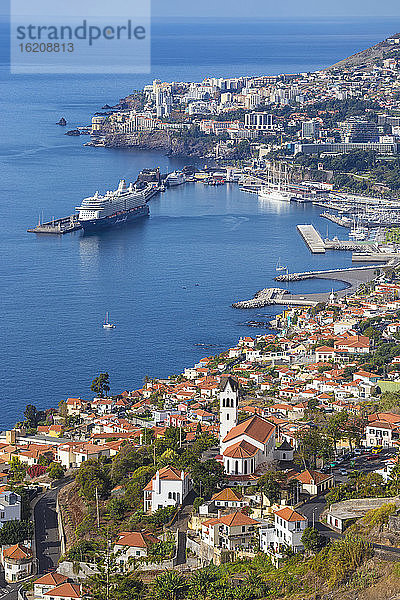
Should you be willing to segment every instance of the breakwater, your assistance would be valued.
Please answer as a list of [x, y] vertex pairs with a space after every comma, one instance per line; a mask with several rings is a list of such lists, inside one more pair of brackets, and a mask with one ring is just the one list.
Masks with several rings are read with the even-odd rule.
[[[341, 297], [355, 293], [360, 285], [373, 280], [379, 275], [382, 268], [388, 267], [392, 267], [391, 262], [387, 265], [373, 265], [362, 267], [320, 271], [313, 271], [289, 274], [277, 276], [275, 279], [281, 281], [300, 281], [306, 279], [323, 279], [340, 281], [345, 284], [345, 288], [335, 293], [336, 297]], [[292, 294], [286, 290], [279, 288], [266, 288], [257, 292], [252, 299], [239, 301], [232, 304], [232, 308], [243, 309], [259, 308], [272, 305], [297, 306], [314, 306], [321, 302], [326, 302], [330, 299], [331, 291], [306, 294]]]

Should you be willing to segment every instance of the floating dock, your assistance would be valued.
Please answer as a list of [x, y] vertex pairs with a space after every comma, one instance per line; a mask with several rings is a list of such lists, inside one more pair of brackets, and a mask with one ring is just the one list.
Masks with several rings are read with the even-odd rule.
[[297, 229], [303, 238], [306, 244], [312, 253], [325, 253], [326, 251], [325, 245], [323, 240], [313, 225], [297, 225]]
[[27, 232], [39, 234], [56, 234], [61, 235], [82, 229], [82, 227], [78, 220], [78, 215], [72, 215], [67, 217], [56, 219], [54, 219], [51, 221], [43, 223], [39, 223], [36, 227], [27, 229]]

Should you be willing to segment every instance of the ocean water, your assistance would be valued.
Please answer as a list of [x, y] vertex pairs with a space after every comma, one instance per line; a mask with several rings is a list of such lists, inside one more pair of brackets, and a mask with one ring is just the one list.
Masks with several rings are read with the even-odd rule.
[[[90, 397], [90, 382], [100, 371], [109, 371], [113, 393], [140, 387], [145, 375], [163, 376], [180, 371], [204, 356], [234, 344], [239, 336], [261, 332], [243, 324], [249, 320], [266, 320], [280, 309], [238, 311], [231, 308], [232, 301], [251, 297], [260, 288], [272, 285], [278, 258], [293, 271], [351, 265], [347, 252], [312, 256], [297, 233], [296, 223], [313, 223], [324, 235], [327, 228], [316, 207], [263, 202], [231, 185], [217, 189], [193, 183], [171, 190], [150, 202], [151, 217], [125, 227], [86, 237], [79, 232], [61, 237], [28, 235], [26, 228], [35, 224], [42, 213], [45, 218], [70, 215], [83, 197], [96, 191], [115, 188], [120, 178], [134, 179], [141, 168], [159, 166], [164, 171], [180, 167], [187, 162], [157, 153], [83, 147], [86, 138], [70, 138], [54, 123], [64, 115], [70, 128], [88, 123], [93, 113], [106, 103], [112, 103], [156, 77], [166, 80], [198, 80], [207, 75], [234, 75], [307, 71], [325, 66], [376, 42], [400, 29], [393, 19], [379, 20], [335, 20], [252, 22], [156, 22], [153, 27], [153, 72], [147, 76], [9, 76], [6, 23], [0, 25], [0, 235], [1, 261], [0, 364], [1, 396], [0, 429], [17, 422], [27, 402], [47, 409], [69, 396]], [[310, 281], [289, 285], [295, 293], [331, 289], [330, 282]], [[118, 328], [106, 332], [100, 325], [107, 310]], [[329, 224], [330, 235], [341, 230]]]

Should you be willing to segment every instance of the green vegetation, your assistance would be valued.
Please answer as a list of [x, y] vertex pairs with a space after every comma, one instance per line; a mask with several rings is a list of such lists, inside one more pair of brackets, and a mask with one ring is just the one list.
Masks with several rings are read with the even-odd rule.
[[[308, 598], [317, 584], [320, 589], [338, 590], [342, 585], [350, 586], [364, 577], [366, 563], [373, 555], [370, 544], [356, 535], [349, 535], [342, 539], [331, 542], [322, 549], [317, 549], [320, 542], [317, 537], [307, 534], [310, 538], [310, 550], [317, 554], [306, 559], [301, 555], [287, 556], [276, 569], [265, 554], [258, 554], [251, 560], [244, 559], [233, 562], [225, 562], [218, 566], [212, 564], [204, 568], [196, 570], [187, 577], [175, 571], [166, 571], [159, 574], [152, 583], [140, 585], [139, 572], [134, 570], [128, 573], [120, 573], [118, 578], [114, 557], [110, 557], [104, 549], [98, 558], [100, 574], [90, 579], [88, 587], [94, 598], [99, 600], [101, 588], [104, 596], [108, 593], [110, 599], [117, 598], [117, 590], [123, 599], [136, 600], [136, 599], [183, 600], [274, 600], [286, 598]], [[132, 588], [131, 596], [125, 596], [124, 591], [130, 584]]]
[[99, 498], [106, 498], [110, 490], [111, 483], [108, 472], [109, 470], [108, 466], [102, 462], [94, 459], [90, 459], [81, 465], [76, 477], [76, 482], [78, 486], [79, 492], [87, 501], [96, 501], [96, 493]]
[[347, 534], [344, 538], [337, 540], [332, 544], [320, 551], [313, 561], [312, 567], [318, 575], [324, 578], [328, 587], [332, 588], [336, 587], [349, 579], [352, 574], [369, 558], [374, 554], [371, 545], [360, 537]]
[[372, 510], [368, 511], [366, 515], [363, 517], [362, 522], [370, 527], [374, 527], [378, 526], [381, 530], [385, 524], [386, 526], [390, 516], [396, 513], [397, 508], [395, 503], [388, 503], [379, 508]]
[[314, 553], [319, 551], [324, 547], [326, 543], [326, 539], [318, 531], [318, 530], [312, 527], [307, 527], [304, 531], [301, 540], [303, 544], [306, 551], [314, 552]]
[[344, 500], [356, 498], [371, 498], [388, 496], [392, 496], [396, 495], [392, 484], [386, 484], [382, 476], [376, 473], [361, 473], [357, 471], [353, 471], [349, 476], [349, 481], [333, 488], [327, 493], [326, 500], [329, 505]]
[[[375, 151], [365, 151], [359, 150], [336, 156], [322, 158], [323, 165], [325, 170], [334, 172], [334, 187], [355, 192], [367, 192], [375, 183], [383, 184], [390, 191], [395, 192], [400, 190], [400, 158], [395, 158], [390, 160], [384, 159], [380, 159]], [[319, 162], [321, 162], [321, 158], [315, 155], [307, 155], [299, 154], [294, 157], [294, 163], [317, 171]]]
[[0, 545], [11, 545], [19, 543], [32, 538], [34, 527], [32, 521], [19, 521], [6, 521], [0, 530]]
[[65, 470], [65, 469], [61, 464], [56, 462], [52, 462], [48, 467], [47, 471], [47, 475], [48, 475], [50, 479], [57, 480], [55, 479], [60, 479], [64, 476]]
[[400, 242], [400, 228], [396, 227], [398, 228], [390, 228], [385, 231], [385, 241], [388, 243], [394, 243], [399, 244]]
[[104, 373], [100, 373], [92, 382], [90, 389], [99, 397], [107, 397], [107, 395], [110, 390], [109, 374], [106, 372]]

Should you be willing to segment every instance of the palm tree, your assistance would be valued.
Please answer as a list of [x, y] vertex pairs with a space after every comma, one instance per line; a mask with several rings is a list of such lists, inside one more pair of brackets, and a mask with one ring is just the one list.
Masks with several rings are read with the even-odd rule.
[[179, 600], [185, 596], [186, 586], [185, 580], [182, 575], [175, 571], [167, 571], [157, 576], [154, 582], [153, 590], [156, 598], [160, 600]]
[[198, 600], [205, 600], [209, 597], [210, 589], [210, 584], [218, 580], [218, 571], [216, 567], [211, 565], [203, 569], [195, 572], [190, 579], [189, 586], [189, 592], [190, 598]]

